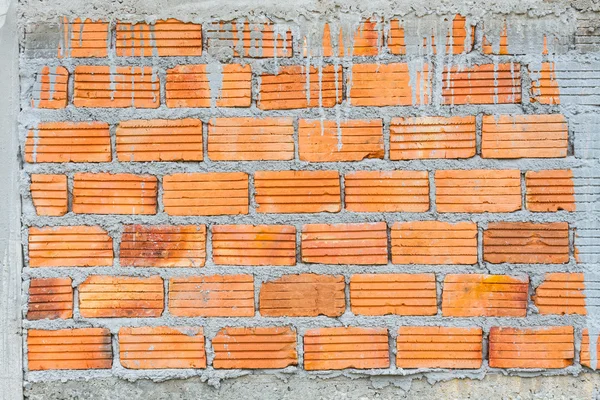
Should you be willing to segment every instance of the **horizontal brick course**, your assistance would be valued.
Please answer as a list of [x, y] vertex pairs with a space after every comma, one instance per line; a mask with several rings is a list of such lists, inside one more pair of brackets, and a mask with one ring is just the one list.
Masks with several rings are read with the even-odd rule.
[[159, 56], [198, 56], [202, 55], [202, 26], [198, 24], [186, 23], [173, 19], [155, 21], [153, 24], [143, 23], [130, 24], [130, 23], [118, 22], [116, 26], [116, 52], [117, 56], [128, 56], [133, 57], [140, 56], [144, 57]]
[[222, 21], [210, 23], [206, 27], [209, 48], [228, 49], [236, 57], [265, 58], [284, 58], [291, 57], [293, 52], [292, 31], [284, 25], [276, 24], [270, 22], [264, 23], [255, 23], [238, 19], [233, 21]]

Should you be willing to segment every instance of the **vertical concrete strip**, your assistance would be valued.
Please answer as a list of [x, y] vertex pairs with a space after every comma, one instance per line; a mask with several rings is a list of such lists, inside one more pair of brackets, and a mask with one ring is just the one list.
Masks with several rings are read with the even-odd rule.
[[0, 147], [0, 209], [0, 384], [0, 400], [23, 399], [22, 388], [23, 373], [22, 366], [21, 311], [21, 267], [20, 212], [18, 144], [17, 122], [19, 86], [18, 63], [18, 32], [16, 18], [16, 0], [0, 0], [0, 73]]

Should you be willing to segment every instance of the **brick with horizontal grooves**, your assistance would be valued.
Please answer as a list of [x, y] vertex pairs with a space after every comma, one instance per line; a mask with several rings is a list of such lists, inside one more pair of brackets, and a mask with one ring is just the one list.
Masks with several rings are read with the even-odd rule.
[[35, 82], [32, 89], [32, 94], [31, 105], [33, 108], [52, 109], [61, 109], [66, 107], [68, 102], [67, 93], [67, 88], [69, 73], [65, 67], [59, 66], [54, 67], [44, 66], [35, 74]]
[[591, 288], [586, 291], [586, 283], [583, 273], [546, 273], [543, 281], [536, 289], [535, 295], [532, 298], [540, 314], [558, 314], [562, 315], [569, 314], [574, 314], [587, 315], [586, 307], [587, 299], [586, 293], [589, 294]]
[[578, 15], [577, 22], [577, 28], [574, 37], [574, 43], [575, 47], [579, 52], [586, 53], [591, 53], [600, 51], [600, 21], [595, 13], [582, 13]]
[[[589, 328], [585, 328], [582, 332], [582, 336], [579, 356], [581, 365], [592, 369], [597, 371], [598, 365], [597, 359], [595, 356], [593, 362], [592, 360], [590, 344], [590, 339]], [[600, 349], [598, 345], [597, 335], [596, 337], [595, 344], [596, 348], [593, 354], [600, 354]]]
[[380, 18], [372, 18], [361, 21], [356, 28], [354, 32], [345, 32], [341, 24], [324, 23], [323, 27], [321, 43], [311, 43], [309, 38], [303, 36], [303, 51], [304, 57], [319, 57], [317, 56], [330, 57], [375, 56], [379, 54], [383, 48], [384, 34], [384, 24]]
[[157, 56], [198, 56], [202, 55], [202, 26], [198, 24], [186, 23], [173, 19], [159, 20], [151, 24], [145, 23], [138, 23], [134, 24], [122, 22], [118, 22], [116, 26], [116, 52], [117, 56], [140, 56], [144, 57]]
[[[559, 86], [559, 82], [557, 79], [557, 73], [555, 69], [555, 63], [541, 63], [541, 68], [537, 66], [529, 66], [531, 80], [530, 101], [542, 104], [561, 104], [561, 99], [568, 97], [570, 101], [574, 96], [580, 96], [583, 102], [587, 96], [581, 96], [581, 89], [576, 87], [576, 82], [571, 81], [568, 83], [571, 87], [565, 88], [567, 93], [563, 93]], [[567, 75], [573, 76], [573, 71], [567, 70]]]
[[292, 56], [293, 50], [292, 32], [290, 28], [285, 24], [274, 23], [270, 21], [264, 23], [239, 20], [214, 22], [206, 25], [207, 36], [208, 40], [208, 47], [217, 50], [226, 49], [230, 51], [234, 57], [265, 58], [287, 58]]
[[589, 263], [591, 264], [600, 263], [600, 227], [599, 229], [595, 220], [588, 220], [586, 221], [581, 221], [577, 223], [574, 236], [574, 252], [576, 263]]
[[60, 25], [60, 33], [61, 37], [58, 47], [58, 58], [84, 58], [91, 57], [102, 58], [108, 56], [109, 23], [101, 20], [92, 20], [88, 18], [84, 20], [77, 18], [69, 21], [67, 17], [62, 17]]
[[36, 210], [37, 215], [56, 216], [62, 216], [66, 214], [68, 210], [68, 200], [67, 175], [32, 174], [30, 189], [32, 200]]
[[73, 291], [71, 278], [37, 278], [31, 280], [29, 286], [29, 297], [27, 317], [28, 320], [55, 319], [67, 319], [72, 318], [73, 310]]
[[575, 202], [573, 178], [573, 174], [571, 170], [545, 170], [543, 171], [529, 171], [525, 174], [526, 182], [526, 206], [528, 210], [536, 212], [553, 212], [561, 210], [572, 211], [576, 209]]

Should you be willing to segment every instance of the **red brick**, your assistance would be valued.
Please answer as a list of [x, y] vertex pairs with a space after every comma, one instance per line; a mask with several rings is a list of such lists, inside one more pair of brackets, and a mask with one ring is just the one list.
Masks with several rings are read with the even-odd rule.
[[117, 56], [140, 56], [144, 57], [155, 56], [200, 56], [202, 53], [202, 26], [198, 24], [186, 23], [173, 19], [159, 20], [152, 24], [144, 23], [131, 24], [131, 23], [118, 22], [116, 28], [116, 52]]
[[586, 306], [585, 281], [583, 273], [546, 273], [544, 280], [537, 288], [535, 294], [532, 298], [540, 314], [558, 314], [562, 315], [569, 314], [575, 314], [586, 315], [587, 311]]
[[164, 209], [167, 214], [176, 216], [187, 215], [224, 215], [247, 214], [249, 209], [248, 190], [248, 174], [241, 172], [234, 172], [230, 173], [181, 173], [163, 176], [163, 195]]
[[315, 317], [321, 315], [332, 317], [339, 317], [345, 312], [345, 284], [343, 276], [308, 274], [300, 274], [298, 275], [285, 275], [280, 278], [262, 283], [260, 291], [260, 315], [267, 317], [279, 317], [283, 316], [302, 317]]
[[267, 266], [265, 265], [283, 266], [296, 264], [296, 230], [294, 226], [282, 225], [215, 225], [212, 229], [212, 251], [214, 264], [222, 265]]
[[156, 214], [157, 208], [157, 180], [156, 176], [126, 174], [93, 173], [76, 173], [74, 177], [73, 200], [73, 212], [80, 214]]
[[379, 316], [388, 314], [409, 316], [416, 315], [437, 315], [436, 282], [434, 274], [355, 274], [350, 277], [350, 302], [353, 313], [357, 315]]
[[292, 32], [290, 28], [285, 25], [270, 22], [264, 23], [251, 23], [248, 21], [232, 20], [234, 21], [223, 21], [211, 23], [207, 27], [208, 47], [219, 50], [224, 49], [228, 49], [234, 57], [263, 58], [284, 58], [291, 57], [293, 52]]
[[82, 19], [78, 18], [69, 21], [65, 16], [61, 20], [61, 27], [60, 31], [61, 39], [58, 46], [58, 58], [66, 58], [107, 57], [108, 53], [109, 23], [101, 20]]
[[532, 67], [529, 68], [532, 81], [530, 90], [531, 102], [537, 102], [541, 104], [552, 104], [556, 105], [560, 104], [560, 91], [558, 82], [556, 76], [555, 67], [555, 63], [542, 63], [540, 71], [534, 71]]
[[526, 178], [526, 206], [528, 210], [536, 212], [552, 212], [561, 210], [572, 211], [576, 209], [574, 193], [573, 174], [571, 170], [547, 170], [543, 171], [528, 171], [525, 176]]
[[212, 341], [214, 352], [213, 368], [218, 369], [279, 369], [297, 364], [296, 339], [296, 332], [290, 327], [272, 327], [236, 328], [228, 327], [220, 330]]
[[47, 278], [43, 279], [31, 279], [29, 289], [29, 300], [27, 316], [27, 320], [56, 319], [67, 319], [72, 318], [73, 310], [73, 291], [71, 278]]
[[386, 328], [334, 327], [336, 328], [320, 328], [307, 330], [304, 336], [304, 370], [337, 370], [349, 368], [362, 369], [389, 368], [388, 332]]
[[67, 93], [67, 86], [69, 73], [65, 67], [59, 66], [55, 67], [43, 66], [35, 76], [35, 81], [32, 92], [31, 106], [34, 108], [53, 109], [61, 109], [66, 107], [68, 102]]
[[164, 293], [163, 280], [158, 275], [146, 278], [115, 276], [96, 276], [88, 277], [79, 287], [79, 308], [81, 316], [85, 318], [109, 318], [113, 317], [124, 318], [158, 317], [162, 314], [164, 306]]
[[31, 179], [30, 191], [37, 215], [56, 216], [61, 216], [66, 214], [68, 210], [68, 202], [67, 179], [66, 175], [32, 174]]
[[527, 310], [529, 277], [522, 278], [505, 275], [459, 274], [449, 274], [445, 276], [442, 297], [442, 312], [444, 317], [525, 317]]
[[305, 224], [302, 229], [302, 241], [301, 245], [302, 261], [308, 263], [340, 264], [375, 265], [387, 264], [388, 260], [387, 235], [387, 227], [385, 222], [375, 223], [340, 224], [331, 225], [325, 224]]

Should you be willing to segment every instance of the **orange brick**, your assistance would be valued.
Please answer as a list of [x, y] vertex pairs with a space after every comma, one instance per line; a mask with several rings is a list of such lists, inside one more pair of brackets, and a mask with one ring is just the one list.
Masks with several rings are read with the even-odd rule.
[[349, 77], [347, 84], [351, 86], [348, 102], [355, 106], [408, 106], [429, 104], [430, 88], [429, 65], [424, 63], [422, 70], [415, 71], [415, 77], [411, 79], [411, 74], [407, 63], [392, 63], [388, 64], [353, 64], [352, 69], [351, 81]]
[[396, 160], [451, 158], [470, 158], [476, 154], [476, 128], [474, 116], [460, 117], [427, 117], [393, 118], [390, 127], [390, 160]]
[[308, 274], [300, 274], [298, 275], [285, 275], [280, 278], [262, 283], [260, 291], [260, 315], [268, 317], [279, 317], [283, 316], [302, 317], [315, 317], [321, 315], [332, 317], [339, 317], [345, 312], [345, 284], [343, 276]]
[[345, 174], [345, 204], [347, 210], [355, 212], [424, 212], [429, 210], [429, 186], [428, 173], [424, 171], [358, 171]]
[[214, 369], [276, 369], [283, 368], [297, 364], [296, 339], [296, 332], [290, 327], [272, 327], [236, 328], [228, 327], [220, 330], [212, 341], [215, 356], [213, 363]]
[[64, 58], [107, 57], [108, 53], [109, 23], [99, 20], [82, 19], [78, 18], [70, 21], [64, 16], [60, 22], [60, 39], [58, 49], [58, 58]]
[[294, 160], [294, 133], [293, 120], [289, 118], [211, 118], [208, 125], [208, 155], [212, 161], [251, 161]]
[[61, 216], [66, 214], [68, 210], [68, 202], [67, 179], [66, 175], [32, 174], [30, 189], [33, 202], [37, 215], [57, 216]]
[[120, 266], [147, 267], [204, 267], [206, 256], [206, 226], [202, 225], [144, 226], [140, 225], [125, 225], [121, 239], [120, 250]]
[[360, 369], [389, 368], [388, 332], [386, 328], [335, 327], [336, 328], [320, 328], [307, 330], [304, 336], [304, 370], [336, 370], [350, 368]]
[[478, 65], [471, 67], [445, 67], [443, 77], [442, 103], [447, 105], [478, 104], [515, 104], [521, 102], [521, 79], [520, 64], [505, 63], [496, 65], [492, 64]]
[[204, 64], [179, 65], [166, 71], [166, 101], [167, 107], [175, 108], [188, 107], [200, 108], [211, 107], [249, 107], [251, 103], [251, 69], [250, 65], [227, 64], [220, 66], [218, 71], [213, 71]]
[[116, 148], [119, 161], [126, 162], [167, 161], [203, 161], [203, 153], [202, 120], [187, 118], [176, 120], [133, 120], [120, 122], [116, 130]]
[[61, 109], [66, 107], [68, 102], [67, 93], [67, 86], [69, 73], [65, 67], [60, 66], [54, 67], [45, 66], [35, 75], [35, 82], [32, 91], [32, 96], [31, 105], [33, 108], [56, 109]]
[[29, 228], [28, 248], [29, 252], [29, 267], [82, 267], [113, 266], [113, 244], [112, 239], [105, 230], [97, 226], [63, 226], [57, 227]]
[[118, 334], [120, 353], [120, 360], [123, 367], [130, 369], [160, 369], [167, 368], [171, 369], [194, 368], [206, 368], [205, 342], [202, 328], [188, 327], [180, 327], [174, 328], [163, 326], [157, 327], [121, 327]]
[[511, 222], [496, 222], [488, 224], [488, 229], [483, 232], [483, 242], [484, 260], [493, 263], [530, 263], [537, 264], [541, 263], [554, 264], [568, 263], [569, 259], [569, 227], [567, 222], [545, 223]]
[[496, 115], [483, 117], [482, 136], [482, 158], [536, 158], [567, 157], [568, 129], [565, 117], [560, 114], [547, 114], [545, 115]]
[[[593, 362], [590, 352], [590, 344], [589, 329], [585, 328], [582, 332], [582, 337], [580, 349], [580, 362], [582, 366], [585, 366], [594, 370], [597, 370], [598, 365], [597, 358]], [[596, 337], [595, 343], [596, 349], [594, 353], [599, 355], [600, 351], [597, 338]]]
[[254, 176], [255, 200], [258, 206], [257, 213], [305, 213], [328, 212], [339, 212], [341, 208], [341, 192], [339, 172], [333, 171], [257, 171]]
[[[321, 56], [327, 57], [375, 56], [380, 54], [384, 40], [384, 26], [381, 19], [373, 18], [361, 21], [357, 27], [355, 32], [345, 32], [340, 24], [335, 24], [325, 23], [323, 26], [322, 39], [322, 43], [310, 43], [311, 38], [303, 37], [303, 51], [304, 57], [310, 56], [315, 57]], [[347, 43], [353, 43], [351, 46], [346, 46]], [[352, 36], [352, 41], [350, 42], [350, 36]]]
[[214, 263], [218, 265], [230, 265], [263, 266], [268, 265], [287, 266], [296, 265], [296, 230], [294, 226], [284, 225], [215, 225], [212, 229], [212, 251]]
[[68, 162], [110, 162], [112, 158], [109, 127], [107, 123], [101, 122], [48, 122], [39, 124], [33, 129], [29, 130], [25, 144], [25, 161], [30, 163], [55, 162], [59, 163]]
[[453, 223], [437, 221], [415, 221], [404, 223], [398, 222], [394, 223], [391, 230], [391, 241], [392, 263], [397, 264], [432, 264], [436, 265], [459, 264], [477, 264], [477, 224], [470, 222]]
[[546, 326], [544, 327], [521, 328], [491, 327], [489, 337], [489, 365], [493, 368], [542, 368], [549, 369], [564, 368], [573, 364], [574, 354], [574, 335], [572, 326]]
[[391, 314], [408, 316], [413, 315], [437, 315], [436, 282], [434, 274], [355, 274], [350, 277], [350, 302], [353, 314], [376, 316]]
[[396, 343], [397, 348], [396, 363], [397, 368], [440, 368], [463, 369], [477, 369], [481, 367], [483, 355], [482, 334], [482, 328], [445, 327], [441, 326], [409, 326], [399, 328]]
[[131, 23], [118, 22], [116, 28], [116, 52], [117, 56], [140, 56], [144, 57], [155, 56], [200, 56], [202, 53], [202, 26], [198, 24], [186, 23], [173, 19], [159, 20], [152, 24], [144, 23], [131, 24]]
[[234, 20], [236, 21], [223, 21], [211, 23], [207, 27], [208, 47], [215, 49], [228, 49], [234, 57], [265, 58], [284, 58], [291, 57], [293, 52], [292, 32], [290, 28], [285, 25], [275, 24], [270, 21], [266, 23], [252, 23], [248, 21]]
[[103, 318], [117, 317], [126, 318], [149, 317], [160, 317], [164, 307], [164, 294], [163, 279], [158, 276], [144, 278], [117, 276], [96, 276], [88, 277], [79, 287], [79, 307], [81, 316], [87, 318]]
[[505, 275], [459, 274], [449, 274], [445, 276], [442, 297], [442, 312], [444, 317], [476, 317], [480, 316], [491, 317], [525, 317], [527, 310], [529, 277], [522, 278]]
[[490, 212], [510, 212], [522, 209], [520, 170], [437, 170], [435, 174], [436, 196], [436, 206], [438, 212], [471, 212], [475, 213]]
[[299, 150], [300, 160], [314, 162], [353, 161], [359, 161], [366, 158], [376, 158], [383, 159], [384, 155], [383, 130], [382, 120], [345, 120], [341, 121], [329, 120], [310, 120], [300, 119], [299, 124]]
[[80, 328], [78, 329], [46, 330], [29, 329], [27, 333], [27, 345], [28, 367], [29, 371], [44, 370], [73, 370], [96, 369], [110, 369], [112, 365], [112, 348], [110, 330], [103, 328]]
[[44, 279], [31, 279], [29, 289], [29, 300], [27, 316], [27, 320], [56, 319], [67, 319], [72, 318], [73, 310], [73, 291], [71, 278], [48, 278]]
[[341, 224], [330, 225], [326, 224], [305, 224], [302, 229], [302, 241], [301, 245], [302, 261], [308, 263], [338, 264], [377, 265], [387, 264], [388, 260], [387, 235], [387, 227], [385, 222], [373, 223]]
[[583, 273], [547, 273], [542, 283], [537, 287], [535, 296], [532, 297], [540, 314], [577, 314], [586, 315], [587, 311], [586, 307], [585, 280]]
[[80, 65], [75, 67], [74, 92], [73, 104], [77, 107], [89, 107], [122, 108], [128, 107], [143, 108], [159, 108], [160, 101], [159, 78], [155, 69], [149, 66], [140, 67], [132, 66], [117, 67], [113, 66], [90, 66]]
[[247, 214], [249, 209], [248, 190], [248, 174], [241, 172], [234, 172], [230, 173], [181, 173], [163, 176], [163, 199], [165, 212], [170, 215], [224, 215]]
[[169, 310], [171, 315], [182, 317], [253, 317], [255, 313], [254, 302], [254, 283], [252, 275], [213, 275], [209, 276], [198, 276], [175, 278], [169, 280]]
[[[484, 32], [482, 48], [484, 54], [509, 55], [517, 55], [526, 54], [524, 50], [519, 50], [519, 46], [513, 46], [515, 43], [509, 45], [507, 31], [507, 22], [505, 19], [503, 28], [500, 32], [498, 37], [491, 37], [488, 31]], [[547, 35], [543, 34], [543, 49], [542, 54], [548, 54]], [[490, 42], [489, 38], [492, 38], [492, 42]]]
[[279, 67], [277, 75], [263, 74], [260, 78], [260, 93], [257, 107], [263, 110], [294, 109], [303, 108], [324, 107], [329, 108], [341, 103], [343, 90], [342, 79], [342, 67], [329, 65], [321, 67], [310, 67], [307, 72], [306, 66], [289, 66]]
[[156, 214], [157, 206], [157, 180], [156, 176], [126, 174], [93, 173], [76, 173], [74, 177], [73, 200], [73, 212], [81, 214]]
[[555, 63], [542, 63], [540, 71], [534, 70], [533, 71], [531, 65], [529, 69], [532, 81], [530, 90], [531, 102], [537, 102], [541, 104], [560, 104], [560, 91], [558, 82], [556, 76], [555, 67]]
[[576, 208], [574, 194], [573, 174], [571, 170], [546, 170], [544, 171], [529, 171], [525, 174], [526, 180], [526, 206], [528, 210], [533, 211], [541, 212], [565, 210], [574, 212]]

